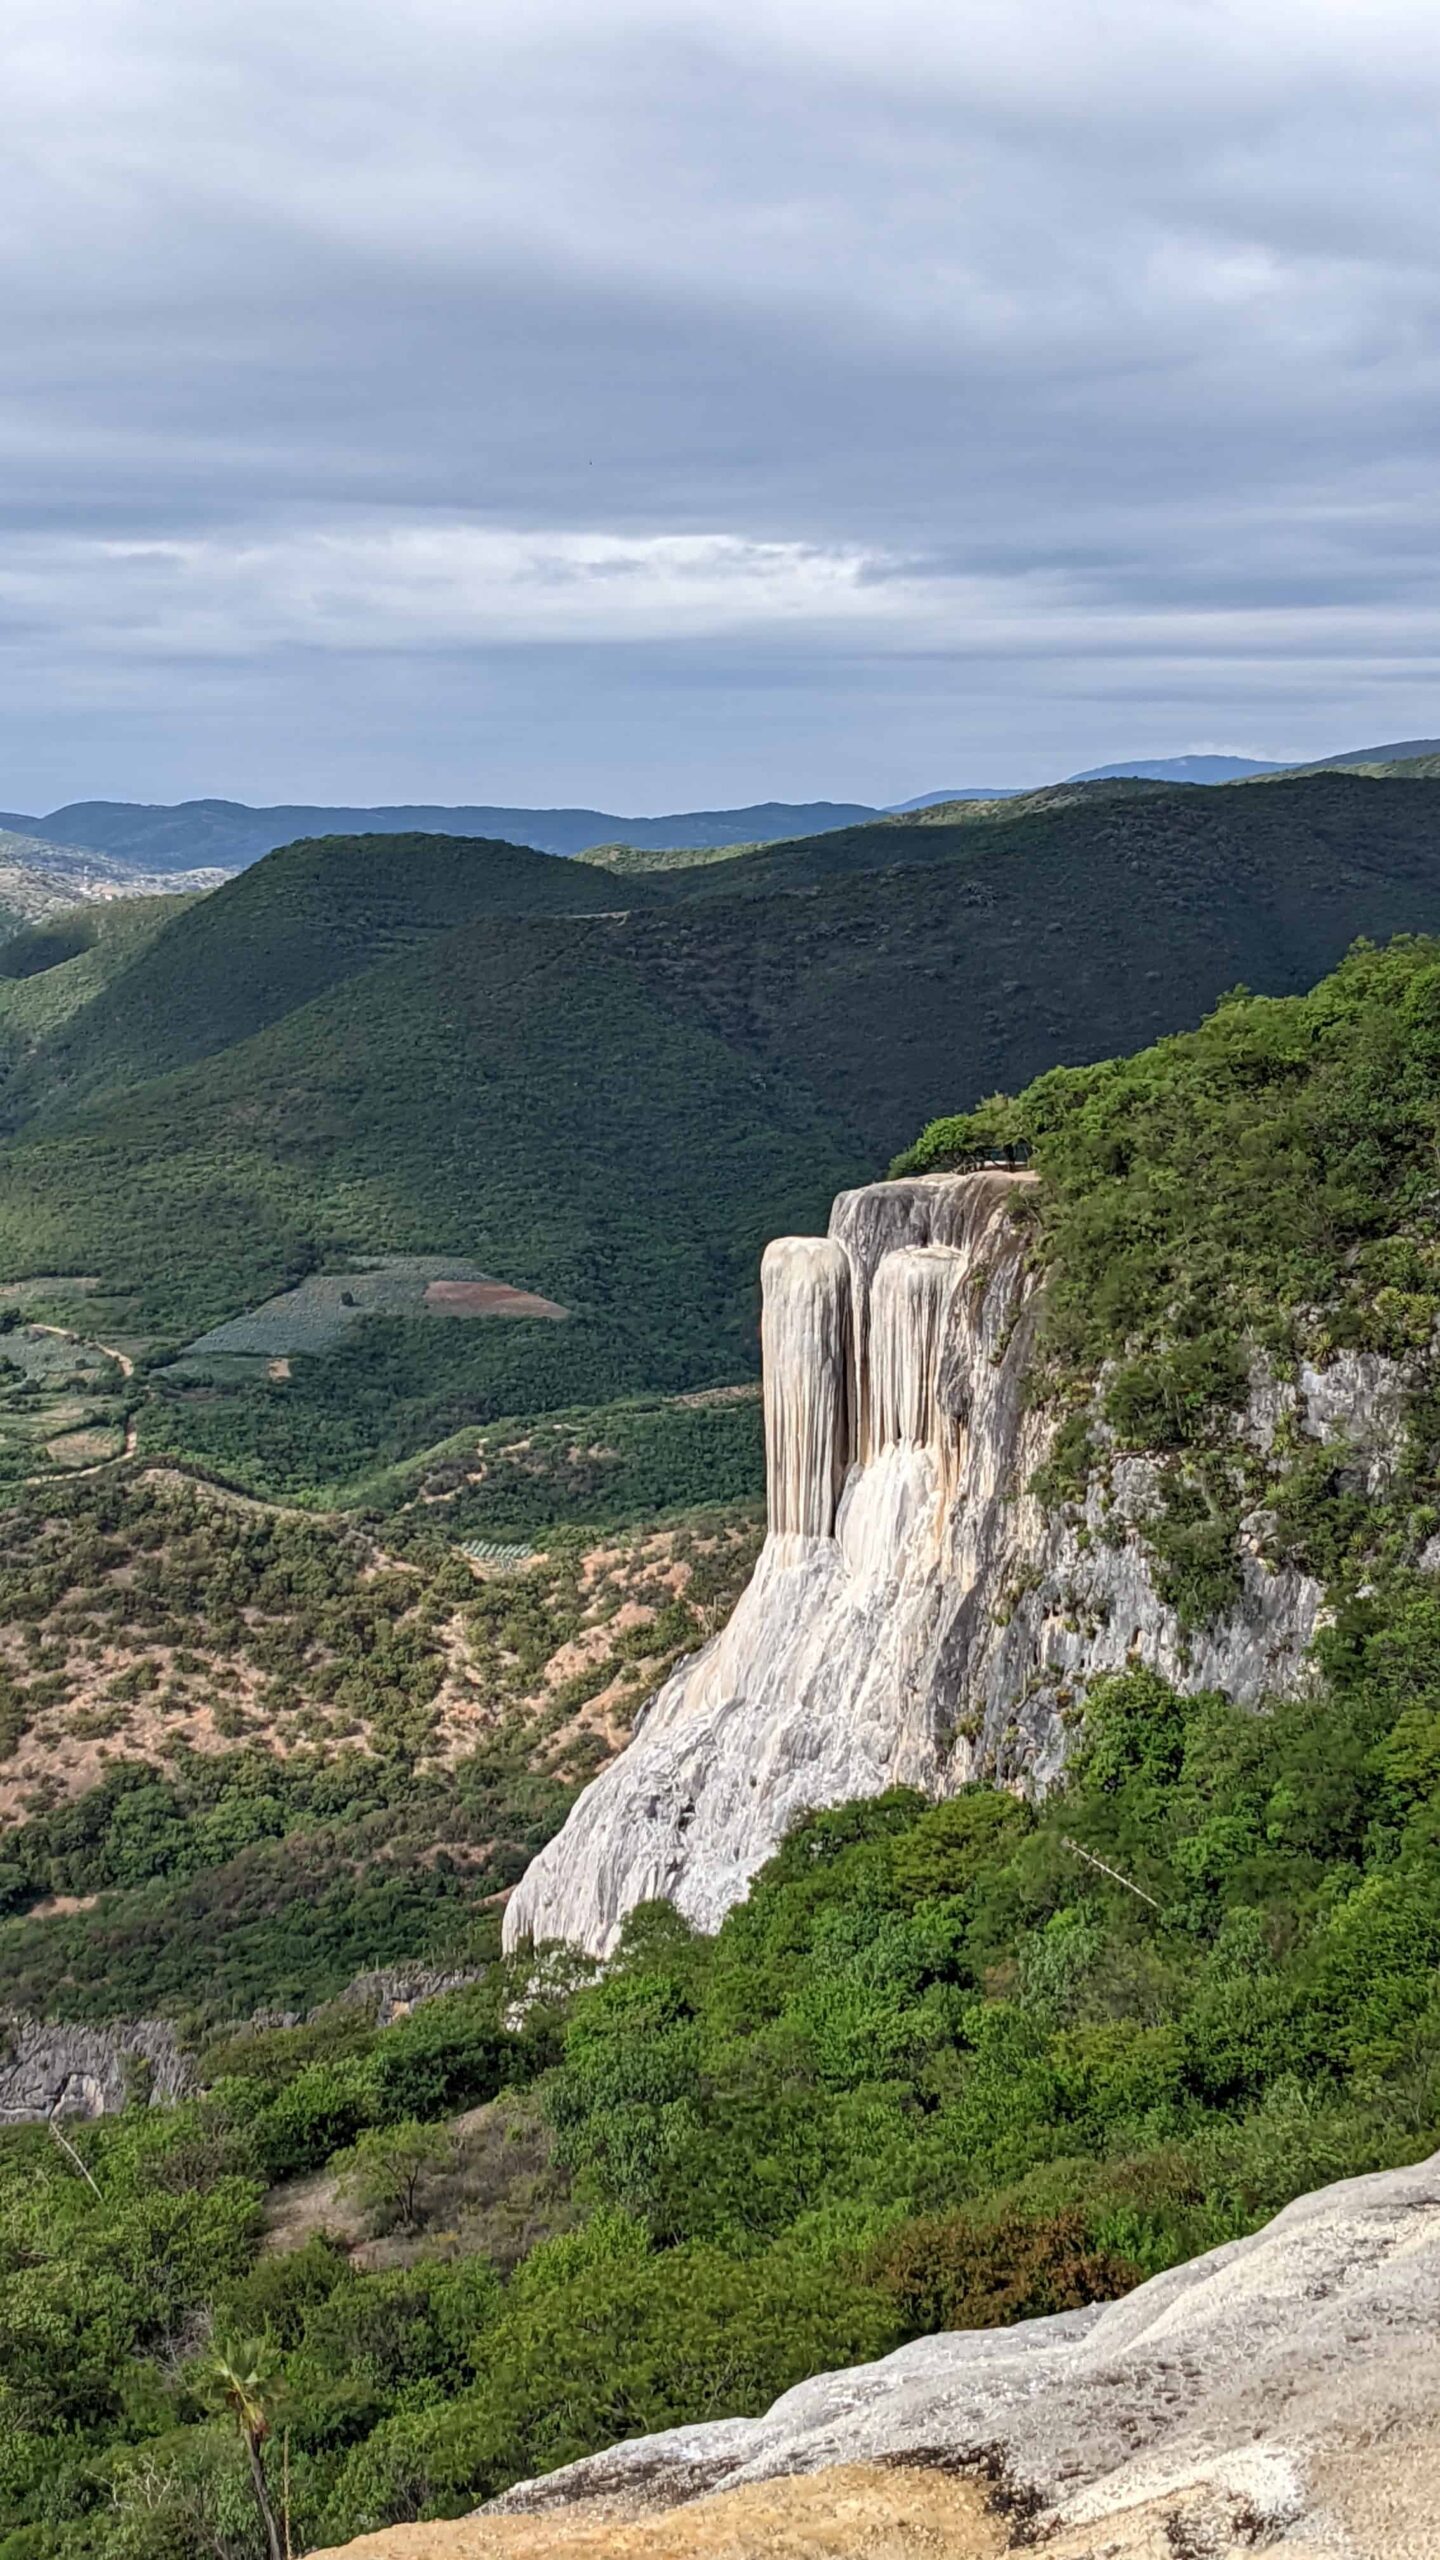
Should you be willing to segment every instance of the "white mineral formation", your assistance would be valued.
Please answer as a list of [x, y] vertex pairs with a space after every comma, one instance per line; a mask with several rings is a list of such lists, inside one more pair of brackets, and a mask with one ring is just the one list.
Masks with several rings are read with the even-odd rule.
[[870, 2366], [814, 2378], [788, 2393], [763, 2417], [694, 2425], [631, 2441], [508, 2493], [497, 2510], [535, 2512], [602, 2497], [669, 2510], [699, 2495], [845, 2464], [926, 2462], [992, 2479], [1027, 2522], [1016, 2540], [1066, 2553], [1219, 2555], [1277, 2546], [1303, 2560], [1437, 2560], [1440, 2538], [1440, 2154], [1422, 2165], [1347, 2181], [1300, 2199], [1259, 2232], [1155, 2278], [1118, 2302], [996, 2330], [932, 2335]]
[[[1241, 1597], [1204, 1635], [1188, 1638], [1158, 1594], [1140, 1525], [1156, 1501], [1159, 1470], [1149, 1459], [1108, 1457], [1082, 1503], [1045, 1507], [1028, 1488], [1049, 1447], [1054, 1420], [1025, 1396], [1038, 1305], [1030, 1253], [1035, 1188], [1029, 1175], [994, 1172], [880, 1183], [839, 1196], [826, 1238], [786, 1238], [767, 1249], [762, 1272], [769, 1532], [751, 1583], [722, 1634], [678, 1669], [644, 1713], [629, 1747], [594, 1781], [516, 1889], [505, 1917], [506, 1944], [564, 1938], [604, 1955], [638, 1901], [668, 1897], [699, 1927], [714, 1928], [800, 1814], [902, 1783], [942, 1794], [978, 1775], [1041, 1787], [1060, 1771], [1071, 1712], [1095, 1674], [1144, 1661], [1188, 1689], [1216, 1686], [1251, 1701], [1301, 1681], [1323, 1596], [1313, 1580], [1263, 1561], [1258, 1530], [1245, 1540]], [[1303, 1370], [1295, 1388], [1258, 1375], [1245, 1431], [1258, 1446], [1285, 1409], [1320, 1438], [1358, 1431], [1371, 1479], [1383, 1473], [1398, 1406], [1394, 1363], [1381, 1376]]]

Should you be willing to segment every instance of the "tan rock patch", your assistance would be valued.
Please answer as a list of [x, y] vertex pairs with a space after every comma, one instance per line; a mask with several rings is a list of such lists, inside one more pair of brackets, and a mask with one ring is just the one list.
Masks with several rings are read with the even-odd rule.
[[[345, 2546], [345, 2560], [996, 2560], [1012, 2546], [975, 2486], [932, 2470], [854, 2463], [817, 2473], [751, 2485], [647, 2517], [625, 2517], [612, 2504], [539, 2517], [486, 2517], [395, 2527]], [[335, 2551], [313, 2555], [313, 2560], [339, 2560]]]

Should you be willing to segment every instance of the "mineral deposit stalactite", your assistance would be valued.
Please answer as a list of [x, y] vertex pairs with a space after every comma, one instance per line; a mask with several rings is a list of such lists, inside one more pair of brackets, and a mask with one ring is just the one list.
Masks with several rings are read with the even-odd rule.
[[969, 1269], [967, 1257], [953, 1247], [939, 1246], [902, 1248], [887, 1255], [878, 1266], [871, 1290], [867, 1366], [867, 1443], [860, 1455], [867, 1462], [891, 1444], [936, 1445], [945, 1425], [936, 1399], [941, 1357], [948, 1338], [953, 1300]]
[[836, 1510], [850, 1460], [850, 1270], [841, 1245], [819, 1238], [786, 1238], [769, 1245], [762, 1262], [762, 1352], [764, 1376], [768, 1523], [772, 1535], [823, 1538], [832, 1535]]

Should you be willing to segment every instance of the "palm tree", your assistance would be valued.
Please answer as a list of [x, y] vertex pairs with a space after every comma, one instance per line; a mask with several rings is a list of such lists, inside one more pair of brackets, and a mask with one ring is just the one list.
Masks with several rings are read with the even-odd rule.
[[246, 2451], [252, 2487], [266, 2538], [268, 2560], [288, 2560], [266, 2477], [263, 2447], [270, 2432], [269, 2406], [280, 2377], [273, 2343], [269, 2339], [240, 2342], [214, 2352], [207, 2372], [212, 2396], [233, 2417]]

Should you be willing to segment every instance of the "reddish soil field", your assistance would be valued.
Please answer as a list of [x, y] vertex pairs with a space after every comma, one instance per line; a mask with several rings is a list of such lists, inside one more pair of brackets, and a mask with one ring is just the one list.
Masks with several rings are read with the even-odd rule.
[[469, 1317], [480, 1316], [537, 1317], [564, 1320], [566, 1310], [539, 1295], [496, 1282], [434, 1279], [425, 1287], [425, 1305], [436, 1313]]

